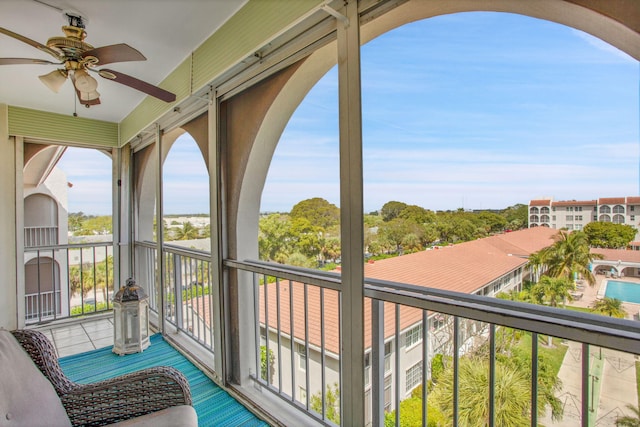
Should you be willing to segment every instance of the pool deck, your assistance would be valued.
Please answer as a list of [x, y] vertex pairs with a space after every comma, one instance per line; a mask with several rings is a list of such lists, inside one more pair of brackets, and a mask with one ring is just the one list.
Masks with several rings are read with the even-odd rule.
[[[635, 367], [636, 360], [634, 355], [590, 345], [589, 349], [591, 365], [590, 378], [598, 378], [593, 393], [593, 402], [594, 406], [589, 414], [588, 426], [614, 426], [617, 418], [626, 415], [633, 415], [626, 405], [636, 406], [638, 402]], [[561, 389], [555, 394], [562, 402], [564, 413], [562, 420], [552, 420], [549, 410], [541, 419], [541, 424], [550, 427], [574, 427], [581, 424], [582, 368], [583, 347], [580, 343], [566, 342], [568, 349], [558, 374], [562, 384]], [[603, 295], [608, 278], [603, 275], [596, 275], [596, 284], [590, 287], [585, 280], [576, 292], [583, 294], [581, 298], [567, 303], [568, 306], [588, 308]], [[628, 319], [638, 319], [640, 304], [623, 302], [623, 307], [626, 311]], [[640, 284], [640, 278], [622, 276], [621, 280]]]
[[[596, 275], [596, 282], [594, 286], [589, 286], [586, 281], [581, 281], [581, 287], [575, 291], [582, 294], [581, 298], [567, 303], [568, 306], [581, 307], [587, 308], [592, 306], [595, 301], [603, 298], [606, 291], [606, 285], [608, 280], [617, 280], [636, 283], [640, 284], [640, 278], [634, 277], [609, 278], [602, 275]], [[623, 307], [627, 313], [627, 319], [638, 320], [638, 315], [640, 312], [640, 304], [631, 303], [627, 302], [623, 302]]]

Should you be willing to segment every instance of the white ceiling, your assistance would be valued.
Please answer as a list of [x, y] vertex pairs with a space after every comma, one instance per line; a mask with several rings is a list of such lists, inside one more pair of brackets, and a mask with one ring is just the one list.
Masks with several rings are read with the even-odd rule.
[[[60, 28], [67, 23], [59, 9], [76, 11], [88, 19], [85, 23], [87, 35], [86, 42], [95, 47], [124, 43], [129, 44], [146, 56], [147, 61], [108, 64], [108, 68], [157, 85], [244, 4], [248, 0], [0, 0], [0, 26], [43, 44], [52, 36], [64, 36]], [[68, 80], [58, 94], [54, 93], [41, 83], [38, 77], [55, 69], [56, 65], [2, 65], [0, 69], [0, 103], [71, 115], [77, 110], [78, 116], [115, 122], [119, 122], [145, 98], [145, 94], [123, 85], [97, 77], [101, 103], [88, 109], [76, 102], [72, 83]], [[0, 57], [35, 58], [57, 62], [54, 58], [27, 44], [0, 33]]]

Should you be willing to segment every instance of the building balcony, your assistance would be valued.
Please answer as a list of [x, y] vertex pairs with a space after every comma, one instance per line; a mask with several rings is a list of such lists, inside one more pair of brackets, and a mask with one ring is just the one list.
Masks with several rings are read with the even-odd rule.
[[[640, 354], [640, 325], [637, 321], [614, 319], [598, 315], [372, 279], [367, 279], [364, 287], [365, 303], [364, 323], [351, 327], [364, 329], [364, 353], [358, 358], [364, 377], [365, 425], [401, 424], [408, 414], [422, 420], [443, 418], [455, 425], [468, 423], [469, 387], [481, 393], [486, 425], [501, 425], [505, 400], [519, 405], [533, 425], [614, 425], [617, 417], [630, 413], [626, 405], [637, 403], [636, 354]], [[166, 341], [182, 351], [225, 390], [267, 422], [288, 425], [335, 425], [351, 409], [341, 406], [341, 378], [345, 377], [343, 358], [344, 339], [354, 332], [344, 324], [345, 312], [351, 308], [342, 305], [341, 275], [256, 261], [224, 260], [223, 273], [238, 276], [239, 293], [246, 297], [237, 324], [228, 315], [224, 324], [216, 324], [218, 306], [229, 297], [214, 287], [210, 254], [167, 245], [159, 258], [152, 243], [137, 243], [139, 284], [147, 286], [156, 330], [163, 331]], [[64, 366], [65, 356], [112, 345], [112, 323], [108, 313], [40, 326], [56, 344]], [[515, 385], [505, 383], [505, 372], [514, 367], [506, 361], [518, 359], [518, 387], [526, 386], [521, 396], [503, 394]], [[429, 403], [441, 398], [432, 383], [447, 384], [448, 409]], [[225, 380], [221, 366], [231, 366], [240, 372], [238, 379]], [[164, 287], [148, 286], [158, 282], [158, 264], [163, 266]], [[562, 381], [548, 389], [549, 370]], [[146, 366], [144, 351], [139, 362]]]

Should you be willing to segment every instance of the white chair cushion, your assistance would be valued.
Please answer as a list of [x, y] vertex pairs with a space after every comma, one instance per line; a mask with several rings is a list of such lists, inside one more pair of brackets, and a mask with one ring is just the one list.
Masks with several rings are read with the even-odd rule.
[[197, 427], [198, 423], [197, 414], [192, 406], [184, 405], [172, 407], [142, 416], [110, 425], [112, 427]]
[[14, 337], [9, 331], [0, 329], [0, 427], [69, 427], [71, 424], [64, 408], [52, 385], [42, 373]]

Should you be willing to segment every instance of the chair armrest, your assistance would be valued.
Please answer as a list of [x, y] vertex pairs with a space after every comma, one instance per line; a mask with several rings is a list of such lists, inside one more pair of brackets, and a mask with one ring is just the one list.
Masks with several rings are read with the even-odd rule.
[[99, 426], [113, 423], [136, 417], [177, 405], [192, 405], [189, 385], [184, 375], [174, 368], [165, 366], [150, 368], [92, 384], [76, 384], [71, 390], [60, 397], [73, 426]]
[[68, 378], [63, 372], [59, 364], [57, 353], [51, 342], [47, 339], [45, 335], [36, 330], [30, 330], [24, 329], [20, 330], [10, 331], [43, 374], [47, 377], [54, 387], [58, 395], [61, 395], [74, 387], [75, 383]]

